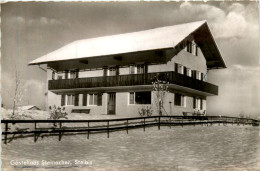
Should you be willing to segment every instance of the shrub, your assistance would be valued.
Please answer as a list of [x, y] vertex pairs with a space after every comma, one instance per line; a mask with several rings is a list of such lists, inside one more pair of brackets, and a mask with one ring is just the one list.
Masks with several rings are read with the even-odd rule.
[[139, 108], [139, 112], [138, 110], [140, 116], [144, 117], [145, 116], [151, 116], [153, 112], [153, 111], [151, 106], [146, 106], [146, 109], [145, 106], [141, 106], [143, 107], [140, 109]]
[[68, 119], [67, 115], [68, 115], [65, 111], [65, 107], [62, 108], [58, 106], [57, 108], [55, 105], [52, 107], [51, 106], [49, 107], [50, 113], [50, 118], [48, 119], [52, 119], [55, 120], [65, 118], [63, 119]]

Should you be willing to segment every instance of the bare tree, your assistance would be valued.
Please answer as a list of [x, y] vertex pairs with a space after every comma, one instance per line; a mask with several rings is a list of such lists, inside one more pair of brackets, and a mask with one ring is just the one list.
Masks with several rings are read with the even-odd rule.
[[167, 113], [164, 107], [164, 101], [166, 93], [167, 91], [168, 93], [168, 88], [167, 84], [169, 83], [167, 80], [167, 75], [159, 75], [155, 77], [153, 83], [152, 81], [153, 87], [153, 93], [154, 93], [156, 98], [155, 101], [156, 105], [158, 109], [159, 115], [162, 116], [163, 114], [163, 110], [167, 116]]
[[23, 94], [26, 90], [23, 86], [21, 78], [19, 73], [16, 67], [15, 68], [15, 75], [14, 80], [15, 82], [14, 87], [15, 85], [14, 90], [14, 94], [12, 100], [13, 98], [13, 105], [12, 110], [13, 108], [12, 117], [13, 119], [15, 116], [15, 111], [17, 108], [21, 103], [23, 98]]

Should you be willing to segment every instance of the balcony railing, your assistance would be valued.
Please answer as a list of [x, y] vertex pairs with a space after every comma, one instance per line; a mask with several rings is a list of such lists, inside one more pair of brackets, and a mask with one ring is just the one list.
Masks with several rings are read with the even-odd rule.
[[209, 83], [184, 75], [171, 71], [169, 72], [162, 72], [142, 74], [138, 74], [122, 75], [114, 76], [92, 77], [85, 78], [67, 79], [53, 80], [49, 80], [49, 90], [68, 89], [86, 88], [105, 87], [125, 86], [148, 85], [152, 85], [152, 83], [156, 77], [160, 76], [165, 79], [170, 83], [168, 84], [173, 84], [193, 89], [207, 93], [218, 95], [218, 86]]

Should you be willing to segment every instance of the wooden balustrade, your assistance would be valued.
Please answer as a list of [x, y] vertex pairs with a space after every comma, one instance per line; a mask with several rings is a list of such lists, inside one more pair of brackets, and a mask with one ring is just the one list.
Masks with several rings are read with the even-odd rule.
[[49, 90], [68, 89], [86, 88], [105, 87], [125, 86], [148, 85], [152, 85], [152, 83], [156, 77], [160, 77], [160, 76], [165, 79], [165, 81], [169, 82], [169, 84], [173, 84], [193, 89], [212, 94], [217, 95], [218, 95], [218, 86], [199, 80], [188, 76], [171, 71], [169, 72], [161, 72], [142, 74], [133, 74], [125, 75], [111, 76], [95, 77], [81, 78], [71, 79], [49, 80], [49, 82], [48, 86]]

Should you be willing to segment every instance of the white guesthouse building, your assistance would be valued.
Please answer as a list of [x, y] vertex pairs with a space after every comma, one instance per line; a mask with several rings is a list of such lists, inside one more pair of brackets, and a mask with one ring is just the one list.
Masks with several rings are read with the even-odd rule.
[[190, 112], [199, 111], [202, 113], [206, 111], [206, 102], [207, 96], [218, 95], [218, 86], [212, 84], [207, 82], [207, 72], [211, 69], [217, 69], [226, 68], [225, 63], [219, 51], [206, 21], [194, 22], [130, 33], [101, 37], [88, 39], [78, 40], [37, 59], [28, 64], [33, 65], [47, 64], [48, 92], [48, 106], [65, 106], [66, 110], [71, 114], [80, 112], [98, 115], [105, 114], [113, 114], [122, 117], [139, 116], [138, 112], [142, 108], [147, 106], [152, 108], [154, 115], [158, 115], [158, 110], [155, 104], [155, 95], [153, 92], [152, 80], [155, 76], [164, 75], [169, 83], [167, 92], [164, 101], [164, 107], [167, 113], [173, 115], [181, 115], [185, 112]]

